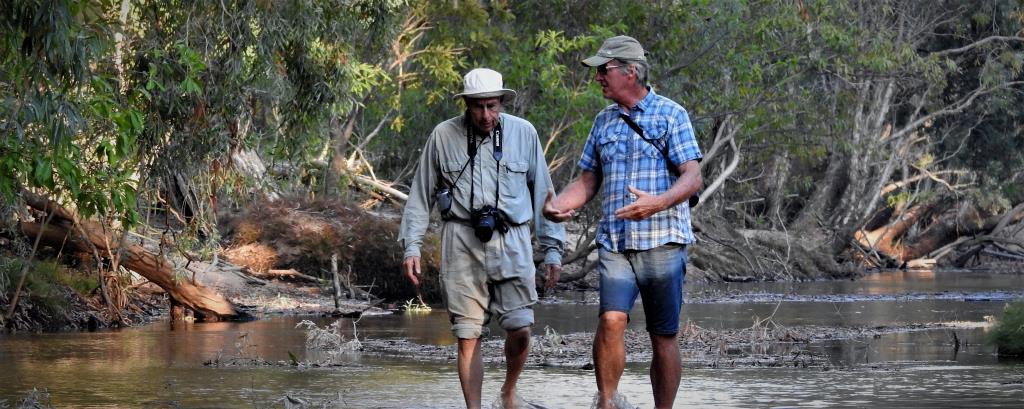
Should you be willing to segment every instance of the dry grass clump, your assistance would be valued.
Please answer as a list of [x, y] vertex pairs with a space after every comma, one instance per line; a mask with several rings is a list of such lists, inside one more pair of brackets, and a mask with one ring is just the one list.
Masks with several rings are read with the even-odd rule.
[[255, 221], [246, 219], [247, 220], [241, 220], [234, 226], [233, 235], [233, 240], [236, 245], [244, 246], [245, 245], [258, 242], [263, 232], [262, 226]]
[[252, 242], [238, 246], [226, 249], [223, 253], [225, 259], [237, 265], [244, 266], [254, 271], [264, 273], [277, 264], [278, 259], [276, 250], [264, 244]]

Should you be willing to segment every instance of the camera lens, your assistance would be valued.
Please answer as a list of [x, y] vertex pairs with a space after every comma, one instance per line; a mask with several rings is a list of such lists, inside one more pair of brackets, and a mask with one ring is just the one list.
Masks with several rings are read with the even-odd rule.
[[473, 224], [475, 236], [483, 242], [487, 242], [492, 238], [494, 229], [496, 224], [496, 209], [490, 206], [486, 206], [476, 211], [473, 215], [474, 217]]

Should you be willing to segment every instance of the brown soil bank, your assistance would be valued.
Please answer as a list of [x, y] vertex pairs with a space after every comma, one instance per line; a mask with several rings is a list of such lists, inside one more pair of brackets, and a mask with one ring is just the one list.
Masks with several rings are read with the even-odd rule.
[[[36, 263], [22, 274], [25, 262], [8, 254], [0, 254], [0, 327], [13, 331], [37, 332], [48, 331], [89, 330], [136, 325], [148, 322], [152, 319], [167, 312], [166, 296], [157, 287], [150, 285], [141, 285], [130, 288], [120, 286], [113, 297], [114, 306], [109, 306], [100, 296], [95, 274], [91, 274], [87, 269], [75, 269], [45, 261]], [[18, 293], [16, 305], [12, 305], [14, 293]]]

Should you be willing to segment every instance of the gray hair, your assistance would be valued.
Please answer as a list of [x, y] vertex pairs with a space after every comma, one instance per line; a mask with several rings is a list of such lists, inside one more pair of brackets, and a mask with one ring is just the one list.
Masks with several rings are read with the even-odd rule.
[[632, 60], [628, 60], [614, 59], [621, 66], [619, 69], [622, 74], [629, 74], [629, 67], [635, 67], [637, 74], [637, 82], [639, 86], [646, 87], [647, 85], [650, 66], [646, 61]]

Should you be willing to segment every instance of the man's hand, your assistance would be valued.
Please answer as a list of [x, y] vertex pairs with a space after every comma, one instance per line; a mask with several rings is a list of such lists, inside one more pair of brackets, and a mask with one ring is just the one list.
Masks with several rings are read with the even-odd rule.
[[403, 264], [403, 269], [406, 276], [412, 283], [413, 285], [418, 287], [420, 283], [419, 278], [422, 278], [421, 269], [420, 257], [416, 256], [409, 256], [404, 259]]
[[562, 270], [562, 266], [557, 264], [545, 264], [545, 288], [550, 289], [554, 288], [558, 282]]
[[616, 210], [615, 215], [617, 218], [637, 221], [642, 220], [654, 214], [663, 210], [667, 207], [665, 201], [658, 196], [647, 193], [632, 186], [628, 186], [629, 191], [637, 196], [637, 200], [630, 204]]
[[545, 218], [551, 221], [558, 222], [564, 222], [572, 218], [576, 214], [574, 210], [562, 211], [555, 203], [557, 200], [554, 190], [548, 190], [544, 205], [542, 212]]

